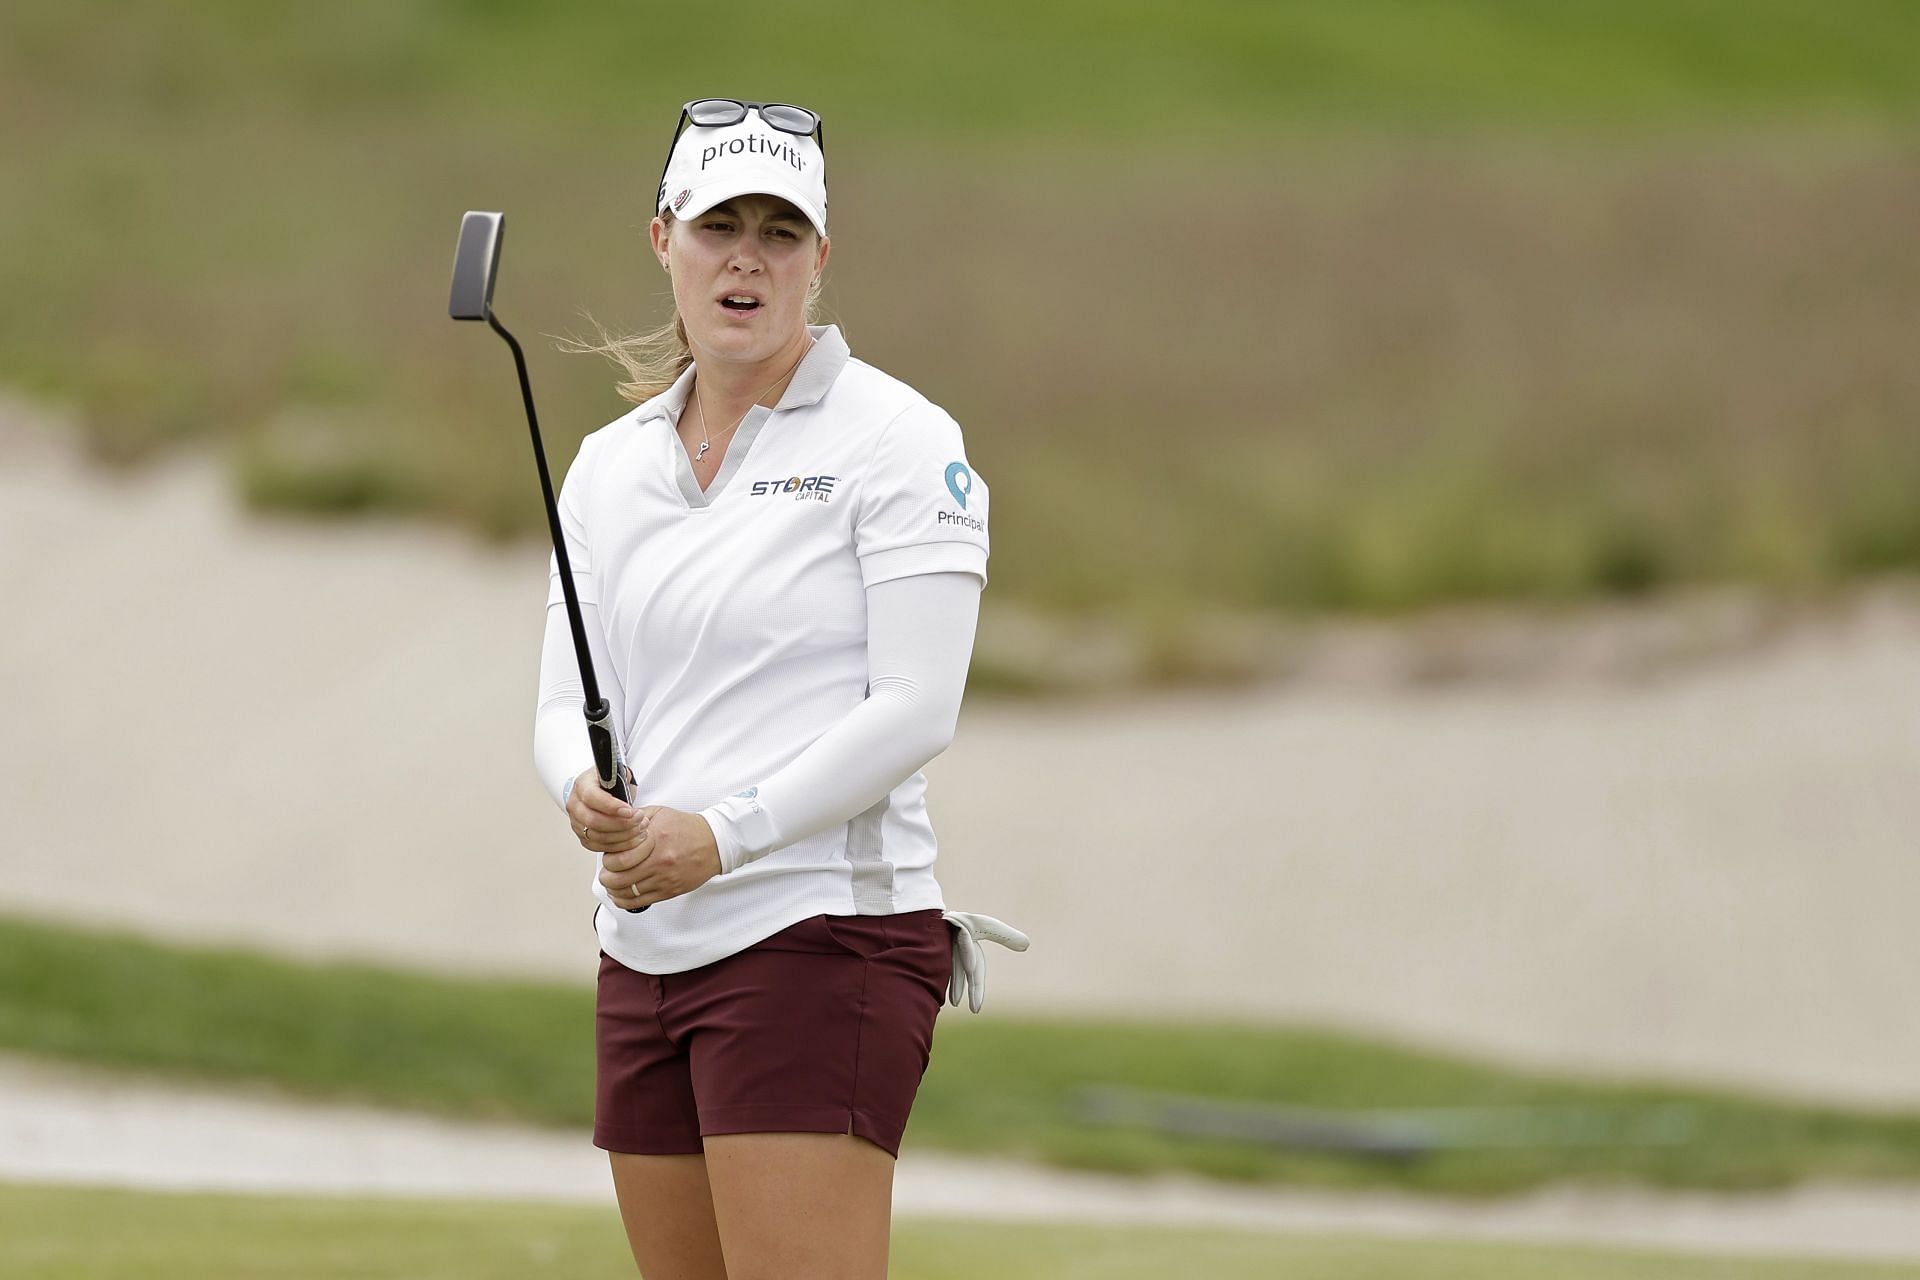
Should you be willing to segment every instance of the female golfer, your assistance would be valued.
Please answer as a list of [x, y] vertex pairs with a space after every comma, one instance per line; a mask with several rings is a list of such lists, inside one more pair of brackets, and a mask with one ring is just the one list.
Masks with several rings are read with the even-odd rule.
[[558, 501], [589, 640], [632, 774], [631, 807], [600, 788], [580, 719], [581, 696], [556, 568], [551, 584], [535, 734], [536, 768], [584, 847], [601, 855], [595, 917], [600, 947], [595, 1144], [609, 1151], [621, 1211], [638, 1266], [654, 1280], [884, 1277], [887, 1265], [893, 1167], [944, 995], [980, 997], [976, 936], [1024, 948], [1025, 938], [989, 918], [944, 911], [921, 768], [950, 743], [963, 692], [988, 554], [988, 488], [967, 461], [958, 425], [918, 392], [852, 356], [837, 327], [808, 323], [830, 250], [821, 123], [802, 107], [707, 98], [682, 108], [659, 191], [650, 245], [670, 280], [677, 315], [662, 331], [600, 348], [622, 361], [636, 408], [584, 439]]

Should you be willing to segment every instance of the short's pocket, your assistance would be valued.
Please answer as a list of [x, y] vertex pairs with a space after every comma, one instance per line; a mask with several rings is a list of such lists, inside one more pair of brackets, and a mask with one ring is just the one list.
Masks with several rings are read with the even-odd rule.
[[884, 915], [866, 916], [819, 916], [828, 935], [851, 953], [868, 960], [890, 951], [921, 952], [931, 955], [943, 952], [951, 945], [946, 923], [937, 909]]
[[893, 916], [850, 916], [824, 915], [818, 918], [826, 935], [847, 952], [862, 959], [871, 959], [893, 946], [898, 935], [897, 926], [890, 927]]

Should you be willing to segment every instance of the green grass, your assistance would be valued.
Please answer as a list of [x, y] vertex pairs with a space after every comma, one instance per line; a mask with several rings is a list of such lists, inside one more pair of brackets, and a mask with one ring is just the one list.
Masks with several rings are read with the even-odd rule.
[[14, 80], [116, 85], [95, 111], [105, 119], [115, 100], [201, 123], [234, 106], [350, 124], [418, 114], [471, 115], [512, 142], [528, 126], [629, 129], [668, 110], [690, 96], [753, 91], [811, 104], [854, 137], [1061, 141], [1197, 140], [1203, 146], [1259, 137], [1268, 122], [1587, 124], [1747, 117], [1755, 112], [1903, 121], [1920, 97], [1902, 54], [1920, 40], [1920, 18], [1901, 0], [1846, 0], [1813, 10], [1789, 0], [1582, 0], [1545, 6], [1520, 0], [1360, 0], [1336, 6], [1201, 0], [1172, 15], [1162, 4], [1076, 0], [1037, 7], [1006, 0], [922, 0], [878, 10], [853, 0], [822, 0], [801, 19], [778, 4], [677, 12], [669, 23], [583, 0], [526, 7], [486, 1], [350, 0], [315, 11], [261, 9], [242, 0], [169, 0], [129, 13], [102, 0], [12, 5], [6, 25]]
[[[341, 1277], [419, 1280], [523, 1280], [530, 1276], [630, 1277], [634, 1266], [612, 1209], [525, 1204], [164, 1194], [0, 1184], [0, 1269], [16, 1280], [61, 1280], [136, 1274], [148, 1280], [336, 1280]], [[1235, 1231], [902, 1220], [893, 1226], [890, 1274], [897, 1280], [968, 1280], [986, 1274], [1005, 1280], [1141, 1280], [1204, 1276], [1211, 1280], [1705, 1280], [1865, 1280], [1920, 1275], [1916, 1266], [1799, 1259], [1688, 1255], [1576, 1247], [1267, 1235]]]
[[[34, 143], [0, 173], [0, 259], [0, 384], [75, 404], [90, 449], [117, 464], [192, 442], [225, 450], [250, 502], [309, 517], [421, 511], [495, 537], [544, 534], [508, 355], [491, 336], [443, 317], [452, 236], [465, 207], [510, 211], [498, 304], [525, 344], [557, 469], [583, 434], [624, 411], [598, 361], [560, 358], [541, 335], [652, 325], [665, 299], [641, 235], [673, 104], [703, 92], [751, 87], [816, 104], [831, 121], [836, 245], [827, 298], [858, 353], [953, 409], [995, 494], [994, 602], [1115, 617], [1157, 639], [1170, 677], [1195, 665], [1182, 620], [1198, 612], [1399, 611], [1460, 599], [1560, 600], [1730, 579], [1798, 587], [1920, 566], [1920, 374], [1904, 336], [1920, 299], [1908, 214], [1920, 192], [1914, 137], [1920, 7], [1888, 0], [1819, 5], [1759, 0], [1181, 5], [954, 3], [699, 11], [645, 24], [619, 5], [397, 2], [294, 8], [201, 0], [123, 7], [82, 1], [12, 5], [0, 19], [0, 104]], [[1006, 666], [1002, 687], [1032, 687], [1034, 673]]]
[[[1216, 1178], [1338, 1187], [1388, 1186], [1463, 1195], [1509, 1192], [1564, 1180], [1728, 1189], [1775, 1187], [1812, 1177], [1920, 1179], [1920, 1117], [1793, 1105], [1703, 1089], [1581, 1082], [1316, 1028], [973, 1015], [943, 1013], [908, 1137], [916, 1145], [1120, 1172], [1185, 1169]], [[21, 920], [0, 922], [0, 1049], [194, 1080], [264, 1083], [300, 1094], [468, 1116], [581, 1126], [590, 1122], [592, 996], [580, 987], [455, 979], [351, 965], [311, 966], [240, 951], [175, 947]], [[1438, 1152], [1414, 1161], [1362, 1160], [1093, 1123], [1084, 1113], [1081, 1090], [1092, 1084], [1239, 1102], [1341, 1110], [1465, 1107], [1572, 1109], [1600, 1116], [1605, 1133], [1630, 1139], [1677, 1115], [1687, 1127], [1684, 1143], [1508, 1147]]]

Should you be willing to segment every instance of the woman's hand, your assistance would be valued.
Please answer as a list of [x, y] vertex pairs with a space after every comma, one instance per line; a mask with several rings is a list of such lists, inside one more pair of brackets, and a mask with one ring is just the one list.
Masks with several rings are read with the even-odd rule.
[[[568, 795], [566, 810], [576, 837], [584, 848], [597, 853], [619, 852], [635, 848], [641, 841], [646, 826], [640, 811], [602, 788], [597, 770], [590, 767], [577, 777]], [[629, 795], [633, 793], [632, 777], [629, 772], [625, 777]]]
[[689, 893], [722, 872], [717, 845], [707, 821], [699, 815], [660, 806], [647, 806], [637, 811], [637, 837], [633, 843], [603, 852], [599, 879], [615, 903], [623, 907], [641, 907]]

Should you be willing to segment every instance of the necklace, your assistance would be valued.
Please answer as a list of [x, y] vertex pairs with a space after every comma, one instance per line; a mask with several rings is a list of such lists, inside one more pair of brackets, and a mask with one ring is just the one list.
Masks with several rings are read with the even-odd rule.
[[[794, 373], [798, 364], [810, 350], [815, 339], [811, 339], [790, 368], [758, 395], [736, 422], [719, 433], [721, 439], [738, 427], [762, 398]], [[696, 409], [700, 416], [703, 433], [703, 441], [693, 458], [695, 462], [702, 460], [714, 441], [707, 433], [709, 422], [705, 414], [698, 376], [696, 371], [694, 386]]]

